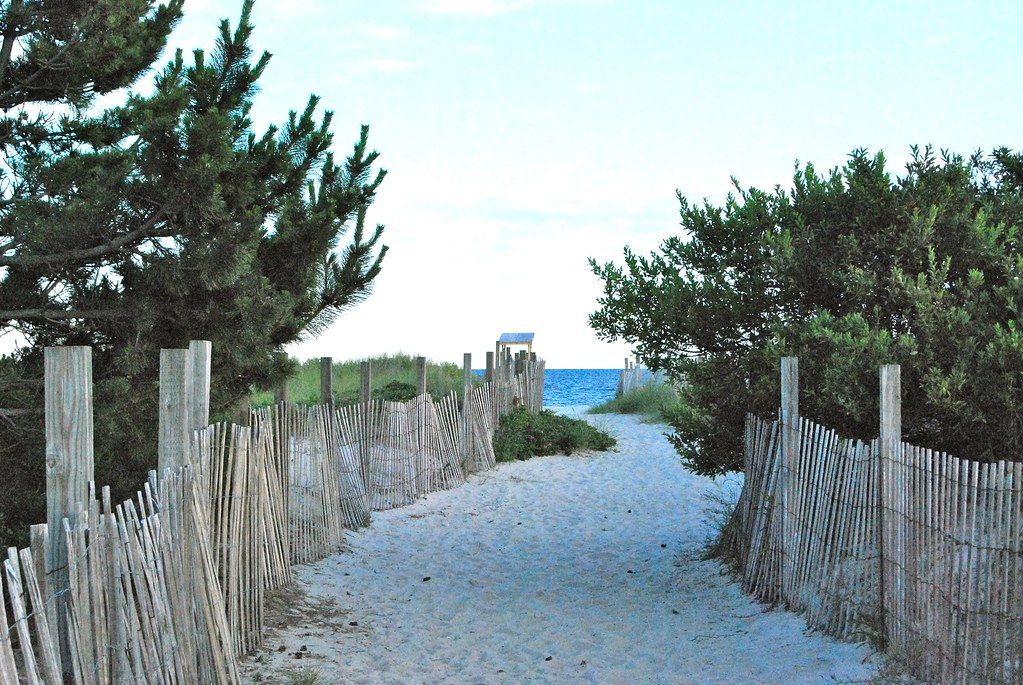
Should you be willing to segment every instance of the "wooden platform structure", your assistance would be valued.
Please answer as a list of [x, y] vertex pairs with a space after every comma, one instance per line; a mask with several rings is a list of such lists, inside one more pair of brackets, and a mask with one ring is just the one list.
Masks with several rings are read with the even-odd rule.
[[496, 351], [499, 359], [503, 358], [503, 352], [508, 351], [517, 346], [524, 346], [527, 356], [532, 357], [532, 348], [535, 334], [532, 332], [519, 332], [515, 333], [502, 333], [499, 338], [496, 344]]

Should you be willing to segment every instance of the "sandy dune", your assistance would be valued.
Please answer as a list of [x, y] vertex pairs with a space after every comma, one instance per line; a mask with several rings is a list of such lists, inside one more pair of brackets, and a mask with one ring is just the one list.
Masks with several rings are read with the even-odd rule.
[[454, 490], [434, 494], [408, 507], [373, 514], [372, 526], [350, 536], [351, 551], [296, 569], [297, 588], [278, 600], [273, 611], [265, 649], [247, 664], [250, 679], [280, 683], [304, 669], [319, 671], [322, 683], [795, 683], [864, 681], [876, 668], [867, 649], [808, 633], [799, 616], [765, 609], [749, 600], [715, 562], [699, 559], [720, 510], [719, 498], [736, 496], [737, 483], [697, 477], [683, 470], [659, 426], [643, 425], [631, 416], [590, 417], [619, 437], [619, 451], [588, 456], [551, 457], [500, 466]]

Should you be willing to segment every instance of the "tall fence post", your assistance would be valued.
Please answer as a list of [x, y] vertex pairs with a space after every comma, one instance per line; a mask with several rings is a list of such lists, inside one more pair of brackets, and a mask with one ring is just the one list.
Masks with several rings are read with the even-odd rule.
[[799, 458], [801, 433], [800, 426], [798, 357], [790, 356], [781, 358], [780, 378], [781, 382], [781, 408], [780, 413], [782, 446], [781, 459], [781, 520], [782, 536], [781, 545], [782, 559], [781, 572], [782, 598], [787, 604], [790, 596], [792, 577], [790, 550], [785, 549], [792, 539], [793, 526], [800, 523], [792, 520], [791, 503], [794, 487], [794, 470]]
[[418, 356], [416, 360], [417, 395], [424, 395], [427, 391], [426, 387], [427, 383], [427, 359], [423, 356]]
[[212, 350], [212, 342], [203, 340], [192, 340], [189, 344], [188, 352], [190, 358], [189, 365], [191, 373], [191, 380], [189, 386], [188, 403], [189, 419], [188, 423], [189, 439], [191, 432], [209, 425], [210, 419], [211, 356]]
[[360, 363], [360, 402], [367, 403], [371, 400], [372, 386], [372, 366], [370, 361], [365, 361]]
[[333, 405], [333, 374], [332, 357], [325, 356], [320, 358], [320, 395], [322, 404]]
[[66, 608], [69, 585], [67, 550], [62, 521], [66, 517], [73, 520], [79, 504], [88, 501], [90, 482], [94, 480], [94, 457], [92, 361], [91, 347], [77, 346], [73, 347], [47, 347], [44, 351], [44, 371], [47, 513], [48, 546], [46, 556], [48, 590], [57, 598], [54, 610], [57, 620], [55, 628], [59, 642], [62, 669], [69, 674], [71, 667]]
[[288, 387], [288, 379], [283, 379], [274, 390], [274, 400], [275, 404], [279, 404], [283, 402], [288, 402], [290, 398]]
[[886, 548], [889, 544], [889, 524], [885, 509], [893, 500], [889, 475], [896, 456], [900, 453], [902, 436], [901, 423], [901, 389], [900, 366], [895, 363], [881, 366], [880, 373], [880, 426], [878, 476], [878, 529], [879, 585], [879, 623], [883, 631], [882, 642], [886, 642], [891, 632], [889, 616], [891, 607], [888, 597], [892, 584], [887, 576], [890, 564], [886, 563]]
[[160, 349], [159, 400], [158, 468], [161, 473], [166, 469], [179, 467], [185, 464], [189, 439], [189, 428], [190, 414], [188, 403], [191, 382], [190, 364], [191, 360], [188, 349]]
[[494, 379], [494, 364], [495, 360], [494, 353], [489, 350], [486, 354], [486, 362], [485, 381], [490, 384]]
[[462, 407], [464, 446], [465, 451], [464, 458], [464, 463], [468, 463], [472, 453], [471, 446], [471, 398], [472, 380], [471, 353], [463, 353], [463, 403]]
[[370, 421], [372, 414], [371, 400], [372, 396], [372, 366], [370, 361], [360, 362], [360, 411], [362, 418], [362, 433], [360, 441], [360, 457], [364, 482], [369, 492], [369, 469], [372, 435]]

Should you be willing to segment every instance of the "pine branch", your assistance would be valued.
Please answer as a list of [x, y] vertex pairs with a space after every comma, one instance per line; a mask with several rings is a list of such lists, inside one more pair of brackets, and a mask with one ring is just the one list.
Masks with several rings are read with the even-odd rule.
[[152, 232], [155, 227], [167, 213], [167, 204], [137, 228], [102, 244], [91, 247], [41, 255], [12, 255], [0, 256], [0, 267], [13, 267], [30, 268], [68, 262], [86, 262], [124, 250], [145, 239], [156, 237], [167, 237], [166, 233], [156, 233]]
[[0, 310], [0, 321], [21, 320], [49, 320], [53, 321], [75, 319], [109, 320], [130, 317], [129, 312], [117, 310], [70, 310], [48, 309], [23, 309], [21, 310]]
[[17, 27], [12, 20], [12, 16], [17, 16], [23, 6], [23, 0], [11, 0], [5, 18], [5, 23], [2, 46], [0, 46], [0, 85], [3, 84], [6, 74], [7, 68], [10, 62], [14, 44], [18, 36]]

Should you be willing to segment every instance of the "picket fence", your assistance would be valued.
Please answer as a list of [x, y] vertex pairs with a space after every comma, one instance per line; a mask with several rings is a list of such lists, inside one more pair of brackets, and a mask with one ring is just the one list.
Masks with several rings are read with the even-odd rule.
[[[544, 361], [510, 358], [488, 365], [488, 382], [477, 387], [467, 383], [463, 396], [435, 399], [425, 393], [408, 402], [367, 401], [344, 407], [281, 404], [252, 411], [248, 425], [213, 424], [192, 432], [183, 448], [185, 465], [153, 472], [134, 499], [113, 506], [108, 488], [88, 487], [88, 496], [55, 532], [45, 524], [32, 526], [30, 547], [8, 550], [0, 592], [0, 683], [239, 683], [239, 658], [259, 646], [263, 638], [265, 594], [291, 582], [293, 565], [315, 561], [344, 549], [345, 531], [368, 525], [371, 511], [407, 505], [426, 493], [461, 485], [468, 475], [494, 467], [493, 434], [502, 415], [521, 405], [534, 412], [542, 408]], [[66, 551], [66, 566], [54, 568], [47, 561], [54, 534]]]
[[630, 358], [625, 358], [624, 367], [620, 370], [616, 393], [617, 397], [636, 391], [646, 385], [657, 385], [665, 382], [665, 374], [661, 371], [654, 372], [640, 365], [638, 358], [635, 363]]
[[[884, 367], [894, 378], [895, 397], [882, 402], [882, 437], [869, 442], [843, 438], [834, 431], [799, 416], [795, 401], [786, 412], [786, 384], [783, 372], [783, 407], [776, 421], [747, 416], [745, 432], [745, 479], [737, 507], [723, 534], [722, 553], [736, 564], [745, 590], [761, 600], [802, 613], [811, 627], [842, 638], [869, 641], [882, 648], [914, 678], [935, 683], [1022, 683], [1023, 672], [1023, 464], [1003, 461], [982, 464], [919, 447], [885, 435], [886, 425], [898, 426], [897, 367]], [[790, 399], [799, 384], [787, 389]]]

